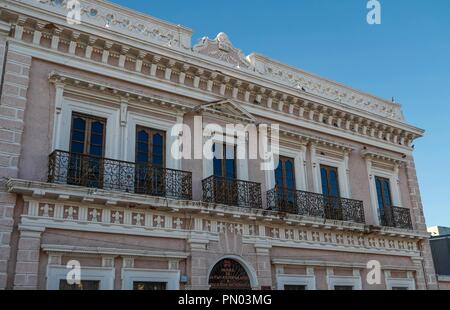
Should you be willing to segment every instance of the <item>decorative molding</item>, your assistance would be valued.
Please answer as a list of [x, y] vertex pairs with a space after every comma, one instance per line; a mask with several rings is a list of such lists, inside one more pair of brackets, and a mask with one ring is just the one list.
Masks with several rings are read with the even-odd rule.
[[[78, 0], [81, 11], [81, 23], [85, 23], [100, 28], [105, 32], [113, 32], [120, 33], [124, 35], [147, 41], [170, 48], [175, 48], [188, 51], [191, 47], [191, 41], [192, 31], [179, 25], [174, 25], [157, 19], [141, 13], [135, 12], [126, 8], [104, 1], [82, 0]], [[65, 19], [69, 12], [68, 5], [68, 0], [14, 0], [15, 4], [30, 6], [57, 14]]]
[[[124, 256], [128, 258], [139, 257], [168, 258], [175, 259], [182, 259], [186, 258], [190, 255], [184, 252], [164, 251], [165, 250], [157, 251], [135, 250], [130, 249], [116, 248], [95, 247], [79, 246], [60, 245], [54, 244], [42, 244], [41, 247], [44, 252], [48, 252], [53, 254], [50, 256], [54, 256], [61, 255], [58, 253], [66, 253], [89, 254], [99, 254], [108, 256], [108, 258], [111, 256]], [[113, 267], [111, 266], [105, 266], [108, 267]]]
[[247, 69], [251, 66], [250, 62], [246, 59], [244, 53], [239, 49], [235, 48], [225, 33], [221, 32], [216, 37], [213, 41], [207, 37], [203, 37], [198, 44], [193, 47], [193, 51], [195, 52], [229, 64], [238, 68], [243, 68]]
[[377, 114], [387, 118], [403, 122], [404, 118], [399, 104], [392, 103], [382, 99], [374, 97], [336, 83], [310, 74], [303, 71], [278, 62], [258, 54], [250, 54], [247, 58], [254, 68], [256, 72], [267, 79], [276, 81], [295, 89], [300, 92], [310, 94], [328, 99], [344, 105], [350, 106]]

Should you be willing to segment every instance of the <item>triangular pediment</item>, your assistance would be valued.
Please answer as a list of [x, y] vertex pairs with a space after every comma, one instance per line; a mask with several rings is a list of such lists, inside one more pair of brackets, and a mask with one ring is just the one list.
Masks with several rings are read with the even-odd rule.
[[228, 99], [223, 99], [225, 100], [221, 100], [205, 103], [201, 105], [194, 108], [194, 111], [199, 111], [206, 112], [211, 114], [216, 115], [230, 119], [242, 121], [248, 123], [255, 123], [257, 122], [256, 118], [252, 115], [238, 103]]

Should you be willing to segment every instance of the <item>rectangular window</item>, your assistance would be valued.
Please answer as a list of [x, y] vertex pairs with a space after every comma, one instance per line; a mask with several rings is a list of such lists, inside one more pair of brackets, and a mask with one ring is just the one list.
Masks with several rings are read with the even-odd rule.
[[342, 220], [343, 217], [342, 212], [341, 202], [339, 198], [340, 197], [340, 193], [338, 177], [338, 168], [329, 166], [321, 165], [320, 168], [321, 174], [322, 192], [324, 196], [324, 210], [326, 218], [331, 219], [338, 220]]
[[167, 283], [165, 282], [133, 282], [133, 290], [166, 290], [167, 288]]
[[337, 285], [333, 287], [335, 288], [333, 289], [338, 290], [353, 290], [353, 286]]
[[280, 211], [293, 212], [296, 205], [296, 185], [294, 166], [295, 159], [291, 158], [280, 156], [278, 166], [275, 171], [275, 181], [277, 188], [278, 200], [280, 207]]
[[400, 291], [404, 290], [408, 290], [408, 287], [392, 287], [392, 290], [400, 290]]
[[295, 291], [306, 290], [306, 286], [304, 285], [284, 285], [284, 290], [291, 290]]
[[229, 179], [236, 179], [237, 174], [236, 171], [236, 146], [228, 145], [224, 143], [221, 147], [215, 143], [213, 146], [214, 159], [213, 160], [214, 172], [214, 176], [221, 177]]
[[84, 280], [80, 281], [80, 284], [68, 284], [67, 280], [65, 280], [61, 279], [59, 285], [59, 290], [99, 290], [100, 288], [100, 281], [98, 280]]
[[320, 166], [321, 174], [322, 192], [324, 195], [336, 197], [340, 197], [339, 183], [338, 178], [338, 168], [329, 166], [322, 165]]
[[103, 184], [103, 159], [105, 151], [105, 140], [106, 120], [102, 118], [76, 113], [72, 113], [71, 129], [70, 152], [68, 175], [68, 184], [84, 186], [97, 188], [101, 188]]
[[386, 226], [390, 226], [393, 220], [392, 217], [392, 203], [390, 187], [390, 180], [385, 178], [379, 177], [375, 177], [376, 186], [378, 202], [379, 213], [380, 215], [381, 225]]
[[137, 126], [136, 131], [135, 161], [136, 163], [136, 176], [135, 189], [137, 193], [161, 196], [165, 195], [165, 169], [161, 169], [165, 167], [165, 132], [163, 131]]

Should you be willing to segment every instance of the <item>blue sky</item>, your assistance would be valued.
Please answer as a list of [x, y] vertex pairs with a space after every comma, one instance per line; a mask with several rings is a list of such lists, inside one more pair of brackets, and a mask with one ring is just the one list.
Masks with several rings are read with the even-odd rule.
[[246, 0], [153, 0], [113, 0], [113, 2], [192, 29], [194, 33], [194, 43], [203, 36], [214, 38], [217, 33], [222, 31], [227, 33], [235, 46], [241, 48], [245, 54], [255, 52], [384, 98], [395, 97], [396, 101], [402, 103], [407, 122], [426, 130], [426, 136], [415, 142], [415, 156], [425, 213], [428, 225], [450, 225], [450, 140], [448, 135], [450, 131], [450, 2], [446, 0], [380, 0], [382, 8], [382, 25], [368, 25], [366, 21], [366, 0], [280, 0], [276, 1]]

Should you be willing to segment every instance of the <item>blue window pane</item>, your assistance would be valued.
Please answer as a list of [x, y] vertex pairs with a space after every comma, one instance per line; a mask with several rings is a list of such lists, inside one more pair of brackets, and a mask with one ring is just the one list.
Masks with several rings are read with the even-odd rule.
[[144, 131], [139, 131], [138, 134], [138, 141], [145, 142], [149, 143], [148, 142], [148, 138], [149, 138], [148, 134]]
[[103, 133], [104, 125], [100, 122], [94, 122], [93, 121], [91, 130], [94, 134], [95, 133], [103, 135]]
[[226, 177], [229, 178], [235, 178], [235, 160], [233, 159], [226, 159], [225, 166], [226, 164]]
[[71, 147], [71, 151], [74, 153], [82, 154], [84, 151], [84, 144], [82, 143], [72, 141]]
[[85, 134], [85, 132], [83, 131], [74, 130], [72, 134], [72, 140], [74, 140], [80, 142], [84, 142]]
[[275, 177], [276, 185], [279, 187], [283, 188], [284, 186], [283, 182], [282, 167], [282, 161], [279, 161], [278, 167], [276, 168], [275, 173]]
[[91, 143], [97, 145], [102, 145], [103, 143], [103, 136], [101, 135], [96, 134], [92, 134], [91, 137]]
[[138, 163], [148, 163], [148, 154], [146, 153], [138, 153], [137, 155], [137, 159]]
[[388, 180], [386, 180], [383, 182], [384, 188], [385, 202], [387, 207], [391, 206], [390, 188], [390, 185]]
[[325, 195], [329, 195], [328, 186], [328, 178], [327, 169], [325, 168], [321, 168], [321, 175], [322, 189], [322, 193]]
[[81, 131], [85, 131], [86, 124], [84, 119], [80, 118], [74, 118], [73, 123], [73, 128]]
[[163, 143], [163, 137], [159, 134], [155, 134], [153, 137], [153, 144], [158, 146], [162, 147]]
[[339, 197], [339, 190], [338, 183], [338, 179], [336, 171], [332, 170], [331, 169], [329, 179], [330, 177], [330, 191], [331, 191], [330, 195], [335, 197]]
[[382, 192], [382, 188], [381, 181], [378, 179], [376, 179], [377, 199], [378, 197], [378, 206], [381, 214], [384, 214], [383, 197]]
[[96, 156], [100, 156], [104, 155], [102, 153], [102, 147], [96, 146], [91, 146], [90, 149], [90, 155]]
[[285, 165], [286, 181], [286, 188], [291, 189], [291, 190], [294, 189], [294, 168], [293, 164], [291, 160], [287, 161], [286, 161]]
[[222, 171], [221, 160], [214, 157], [213, 161], [214, 169], [214, 176], [218, 176], [218, 177], [222, 176]]

